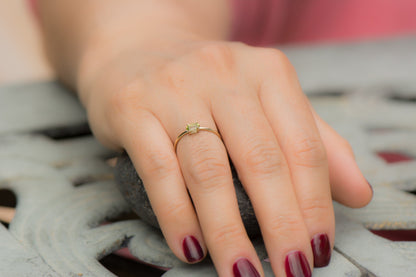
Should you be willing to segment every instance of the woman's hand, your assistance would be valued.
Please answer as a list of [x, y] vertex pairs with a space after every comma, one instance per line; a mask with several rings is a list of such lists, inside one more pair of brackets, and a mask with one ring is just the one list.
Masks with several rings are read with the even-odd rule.
[[[143, 181], [153, 208], [168, 244], [179, 259], [191, 263], [199, 261], [209, 252], [220, 276], [255, 276], [264, 275], [257, 255], [244, 229], [238, 208], [228, 160], [229, 155], [252, 203], [259, 223], [273, 270], [277, 276], [310, 276], [310, 267], [327, 265], [334, 242], [334, 217], [331, 198], [351, 207], [359, 207], [368, 203], [372, 193], [355, 162], [349, 145], [316, 115], [302, 91], [293, 68], [283, 53], [275, 49], [257, 48], [234, 42], [226, 42], [231, 24], [229, 1], [160, 0], [156, 1], [124, 0], [122, 6], [116, 1], [91, 0], [87, 1], [39, 1], [39, 17], [50, 59], [62, 81], [76, 89], [82, 102], [87, 109], [90, 123], [94, 133], [101, 142], [114, 149], [126, 149]], [[187, 123], [196, 123], [221, 132], [222, 140], [212, 133], [204, 131], [183, 137], [179, 142], [176, 153], [173, 145], [178, 135], [183, 132]]]
[[[260, 262], [243, 226], [238, 208], [230, 171], [228, 155], [232, 161], [255, 210], [275, 276], [310, 276], [310, 267], [327, 265], [334, 242], [334, 216], [331, 196], [342, 203], [354, 207], [364, 206], [371, 199], [371, 191], [355, 162], [349, 145], [315, 114], [301, 89], [294, 69], [283, 53], [275, 49], [257, 48], [234, 42], [207, 41], [192, 38], [166, 43], [161, 47], [152, 47], [150, 51], [138, 51], [134, 43], [129, 42], [113, 55], [107, 53], [97, 67], [97, 57], [87, 58], [80, 76], [81, 95], [86, 106], [91, 126], [98, 139], [111, 148], [126, 149], [144, 183], [148, 196], [168, 244], [177, 257], [186, 262], [193, 263], [203, 259], [208, 249], [220, 276], [263, 276]], [[213, 133], [203, 132], [181, 138], [175, 153], [173, 145], [178, 135], [184, 131], [186, 124], [195, 122], [220, 132], [222, 141]]]

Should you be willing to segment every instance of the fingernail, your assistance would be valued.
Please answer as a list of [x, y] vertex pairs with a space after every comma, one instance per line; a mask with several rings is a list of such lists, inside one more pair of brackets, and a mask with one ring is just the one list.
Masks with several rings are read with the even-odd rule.
[[185, 237], [182, 243], [184, 253], [187, 260], [191, 263], [199, 261], [203, 258], [204, 254], [202, 248], [199, 243], [197, 239], [193, 236], [188, 236], [186, 237]]
[[247, 259], [243, 258], [241, 258], [234, 263], [233, 268], [233, 272], [235, 277], [260, 277], [260, 275], [256, 269]]
[[309, 266], [308, 262], [305, 256], [302, 252], [298, 251], [296, 251], [289, 253], [286, 257], [285, 264], [285, 268], [287, 277], [311, 277], [311, 270]]
[[314, 266], [317, 267], [323, 267], [328, 265], [330, 261], [331, 255], [331, 251], [329, 239], [327, 235], [325, 234], [317, 234], [312, 238], [311, 243], [314, 259]]

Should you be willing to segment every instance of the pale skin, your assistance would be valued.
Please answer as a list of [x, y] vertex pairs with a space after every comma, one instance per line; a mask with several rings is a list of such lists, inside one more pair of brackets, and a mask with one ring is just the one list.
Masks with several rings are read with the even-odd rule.
[[[78, 92], [79, 98], [87, 110], [90, 124], [95, 136], [105, 145], [114, 149], [127, 151], [144, 183], [148, 195], [168, 245], [180, 260], [189, 262], [181, 245], [185, 237], [192, 236], [197, 239], [205, 255], [209, 251], [219, 276], [233, 276], [233, 264], [240, 259], [247, 259], [263, 277], [264, 275], [259, 259], [244, 229], [239, 213], [228, 161], [229, 155], [251, 200], [257, 216], [275, 276], [286, 276], [284, 262], [289, 252], [302, 251], [312, 269], [314, 264], [311, 241], [316, 234], [327, 234], [332, 248], [334, 244], [334, 217], [332, 199], [351, 207], [363, 207], [371, 200], [372, 191], [356, 164], [349, 144], [315, 113], [301, 89], [294, 69], [283, 53], [276, 49], [253, 47], [241, 43], [228, 41], [231, 20], [228, 1], [220, 0], [201, 1], [187, 0], [126, 0], [122, 2], [97, 0], [83, 1], [39, 1], [40, 20], [49, 57], [61, 80]], [[173, 143], [188, 123], [194, 122], [219, 131], [223, 141], [209, 131], [182, 138], [175, 153]]]

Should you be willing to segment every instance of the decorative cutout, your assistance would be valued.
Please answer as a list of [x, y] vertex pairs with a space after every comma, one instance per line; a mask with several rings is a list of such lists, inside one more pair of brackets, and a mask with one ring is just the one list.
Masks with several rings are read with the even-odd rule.
[[406, 230], [401, 229], [397, 230], [369, 230], [374, 234], [379, 236], [392, 241], [416, 241], [416, 230]]
[[410, 190], [412, 191], [407, 191], [407, 192], [412, 194], [416, 196], [416, 190]]
[[412, 103], [416, 103], [416, 96], [414, 95], [408, 95], [394, 94], [388, 98], [390, 99], [390, 100], [398, 102]]
[[37, 134], [41, 134], [50, 138], [54, 140], [62, 140], [75, 138], [80, 137], [91, 136], [92, 134], [88, 124], [84, 123], [85, 124], [80, 124], [71, 126], [67, 126], [52, 128], [47, 129], [35, 132]]
[[7, 229], [9, 225], [9, 224], [12, 220], [15, 214], [15, 208], [17, 203], [17, 199], [16, 196], [11, 190], [7, 189], [0, 189], [0, 221]]
[[373, 134], [384, 134], [391, 133], [399, 131], [404, 131], [397, 127], [388, 126], [390, 127], [376, 127], [370, 126], [365, 129], [368, 133]]
[[12, 190], [6, 189], [0, 189], [0, 206], [13, 207], [13, 208], [16, 207], [17, 201], [16, 195], [15, 194]]
[[379, 156], [381, 158], [386, 162], [390, 164], [393, 163], [406, 162], [414, 160], [414, 158], [409, 155], [402, 153], [394, 151], [379, 151], [378, 153], [377, 151], [377, 156]]
[[122, 213], [113, 217], [106, 218], [104, 222], [101, 224], [104, 225], [129, 220], [136, 220], [140, 219], [138, 215], [132, 211], [127, 211], [129, 212]]
[[144, 263], [139, 262], [137, 259], [135, 260], [124, 257], [118, 254], [111, 254], [104, 257], [98, 261], [106, 268], [117, 276], [126, 277], [135, 277], [139, 276], [154, 277], [160, 277], [165, 271], [156, 268], [151, 266]]
[[309, 95], [311, 99], [312, 98], [327, 97], [335, 98], [338, 98], [343, 96], [347, 93], [343, 91], [332, 90], [334, 91], [327, 90], [329, 91], [326, 91], [314, 92]]
[[105, 175], [87, 176], [81, 176], [72, 181], [74, 187], [78, 187], [87, 184], [100, 181], [112, 180], [113, 178], [114, 177], [110, 174]]

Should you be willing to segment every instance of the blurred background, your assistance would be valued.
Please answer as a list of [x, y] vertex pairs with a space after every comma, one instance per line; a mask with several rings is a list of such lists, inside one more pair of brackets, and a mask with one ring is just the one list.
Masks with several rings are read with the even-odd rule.
[[[365, 42], [359, 45], [352, 44], [321, 46], [303, 51], [301, 47], [297, 49], [284, 49], [294, 65], [300, 77], [303, 88], [308, 92], [315, 95], [314, 104], [324, 118], [339, 130], [353, 145], [359, 159], [372, 184], [383, 184], [376, 186], [377, 198], [367, 210], [348, 212], [359, 221], [364, 222], [372, 232], [391, 240], [398, 240], [403, 242], [416, 240], [414, 209], [414, 194], [416, 194], [414, 163], [416, 155], [414, 126], [416, 95], [415, 97], [416, 36], [394, 41], [385, 40]], [[51, 80], [55, 78], [53, 71], [47, 62], [42, 46], [40, 30], [37, 25], [37, 20], [26, 0], [0, 0], [0, 86]], [[145, 276], [160, 276], [163, 272], [119, 256], [111, 254], [99, 261], [118, 276], [134, 276], [140, 273]], [[10, 190], [0, 190], [0, 221], [8, 223], [13, 219], [16, 196]], [[381, 264], [373, 255], [378, 257], [384, 253], [371, 253], [371, 258], [366, 256], [366, 251], [357, 250], [351, 254], [361, 258], [361, 254], [366, 257], [363, 261], [373, 261], [367, 267], [377, 269]], [[392, 251], [390, 245], [387, 249], [395, 255], [404, 248], [396, 248]], [[409, 247], [409, 255], [416, 258], [416, 252]], [[393, 232], [398, 226], [409, 231]], [[351, 236], [352, 242], [363, 242], [355, 237]], [[26, 107], [31, 106], [29, 102], [20, 106]], [[348, 252], [356, 249], [344, 247]], [[350, 241], [346, 240], [344, 245], [348, 245]], [[4, 115], [4, 122], [9, 119]], [[387, 182], [394, 184], [388, 187]], [[361, 91], [357, 88], [366, 88]], [[407, 157], [404, 153], [410, 153]], [[384, 133], [385, 137], [380, 139]]]
[[47, 80], [53, 78], [53, 73], [46, 61], [42, 48], [39, 29], [37, 25], [36, 18], [26, 0], [0, 0], [0, 85], [26, 82], [38, 80]]

